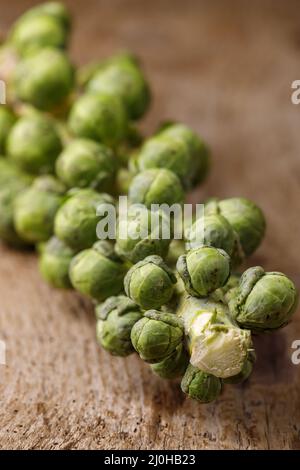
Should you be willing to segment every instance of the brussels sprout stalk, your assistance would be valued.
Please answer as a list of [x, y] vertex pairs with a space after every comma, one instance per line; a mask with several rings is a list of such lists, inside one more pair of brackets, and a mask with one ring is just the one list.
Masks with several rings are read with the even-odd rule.
[[189, 296], [183, 298], [179, 307], [178, 314], [183, 320], [188, 347], [191, 356], [190, 363], [205, 372], [221, 378], [225, 378], [236, 375], [241, 372], [243, 366], [249, 350], [251, 347], [251, 335], [249, 330], [241, 330], [230, 318], [229, 311], [226, 306], [209, 299], [200, 299]]

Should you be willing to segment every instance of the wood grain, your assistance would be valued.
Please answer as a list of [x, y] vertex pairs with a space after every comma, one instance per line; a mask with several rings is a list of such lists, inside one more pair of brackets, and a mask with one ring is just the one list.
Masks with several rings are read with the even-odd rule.
[[[258, 361], [253, 375], [247, 385], [226, 387], [224, 394], [215, 404], [201, 406], [182, 395], [177, 384], [165, 382], [156, 377], [134, 356], [124, 360], [112, 358], [98, 347], [95, 340], [95, 322], [90, 304], [74, 293], [55, 291], [41, 282], [35, 256], [29, 253], [19, 253], [0, 247], [0, 338], [7, 344], [7, 366], [0, 365], [0, 447], [7, 449], [228, 449], [300, 449], [300, 366], [291, 364], [292, 342], [300, 337], [300, 316], [298, 312], [291, 325], [278, 333], [256, 338]], [[291, 81], [299, 79], [300, 29], [298, 19], [298, 1], [233, 1], [219, 2], [180, 0], [150, 2], [134, 0], [118, 1], [75, 0], [66, 2], [73, 11], [76, 22], [71, 55], [78, 64], [126, 48], [134, 50], [143, 58], [154, 92], [154, 106], [142, 126], [149, 134], [160, 121], [170, 117], [185, 121], [199, 131], [211, 145], [214, 163], [210, 177], [204, 187], [192, 196], [194, 200], [214, 195], [222, 196], [243, 195], [257, 201], [267, 213], [268, 229], [264, 243], [250, 263], [261, 264], [267, 269], [284, 270], [300, 285], [299, 215], [300, 145], [299, 129], [300, 108], [291, 104]], [[1, 7], [0, 31], [4, 32], [19, 13], [35, 2], [11, 0]]]

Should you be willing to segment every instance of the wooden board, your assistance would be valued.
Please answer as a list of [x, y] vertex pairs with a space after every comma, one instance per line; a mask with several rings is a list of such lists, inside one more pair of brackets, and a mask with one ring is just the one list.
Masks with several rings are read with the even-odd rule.
[[[0, 447], [7, 449], [180, 449], [300, 449], [300, 367], [291, 363], [292, 341], [300, 338], [300, 316], [298, 312], [292, 324], [278, 333], [256, 338], [258, 362], [251, 380], [244, 386], [229, 387], [215, 404], [201, 406], [182, 395], [177, 384], [164, 382], [150, 373], [149, 368], [133, 356], [125, 360], [111, 357], [98, 347], [95, 340], [95, 322], [90, 304], [77, 295], [53, 290], [40, 280], [35, 256], [11, 251], [1, 246], [0, 253], [0, 338], [7, 344], [7, 366], [0, 366]], [[69, 0], [76, 22], [71, 56], [80, 64], [125, 48], [132, 49], [142, 57], [153, 88], [154, 100], [152, 109], [143, 126], [150, 133], [161, 119], [172, 118], [184, 121], [198, 130], [212, 146], [213, 166], [209, 181], [192, 197], [196, 201], [208, 196], [244, 195], [257, 201], [267, 213], [268, 229], [264, 243], [249, 264], [262, 264], [266, 269], [286, 271], [300, 285], [299, 215], [300, 147], [300, 108], [290, 103], [291, 81], [300, 78], [300, 35], [298, 2], [254, 1], [209, 2], [181, 0], [147, 2], [139, 0], [123, 1]], [[13, 18], [34, 2], [11, 0], [1, 7], [0, 31], [6, 31]]]

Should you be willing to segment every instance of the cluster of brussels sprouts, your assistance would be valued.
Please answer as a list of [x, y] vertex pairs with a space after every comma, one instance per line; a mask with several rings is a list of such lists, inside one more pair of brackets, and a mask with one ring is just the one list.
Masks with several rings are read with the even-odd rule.
[[[44, 279], [56, 288], [73, 288], [95, 301], [97, 340], [112, 355], [126, 356], [136, 351], [156, 374], [165, 379], [180, 379], [183, 392], [203, 403], [215, 400], [225, 384], [235, 384], [246, 380], [252, 372], [255, 356], [251, 336], [255, 333], [278, 330], [289, 322], [297, 304], [297, 291], [292, 281], [282, 273], [265, 271], [260, 266], [248, 269], [241, 275], [237, 274], [240, 265], [261, 243], [265, 230], [265, 220], [262, 212], [252, 201], [239, 197], [222, 200], [211, 199], [206, 203], [203, 215], [192, 222], [182, 241], [174, 239], [174, 220], [167, 217], [164, 210], [154, 211], [153, 205], [184, 204], [188, 192], [205, 180], [209, 167], [209, 150], [201, 138], [186, 125], [174, 122], [163, 124], [152, 137], [144, 139], [137, 127], [137, 122], [146, 112], [150, 103], [149, 86], [139, 63], [132, 54], [124, 53], [75, 70], [66, 53], [71, 25], [70, 14], [62, 4], [53, 2], [40, 5], [26, 12], [14, 25], [0, 51], [0, 74], [7, 82], [9, 104], [0, 108], [0, 239], [17, 248], [37, 247], [40, 271]], [[105, 217], [96, 209], [104, 203], [117, 207], [117, 195], [128, 195], [130, 204], [126, 217], [126, 238], [117, 229], [115, 241], [98, 240], [97, 225]], [[156, 236], [164, 231], [169, 229], [170, 237]], [[151, 225], [156, 216], [155, 237]]]

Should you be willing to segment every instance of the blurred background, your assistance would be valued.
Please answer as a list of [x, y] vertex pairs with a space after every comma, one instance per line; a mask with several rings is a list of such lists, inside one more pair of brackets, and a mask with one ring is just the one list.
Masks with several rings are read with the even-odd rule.
[[[74, 62], [80, 64], [107, 56], [119, 50], [129, 49], [140, 55], [152, 86], [154, 98], [152, 107], [142, 127], [150, 134], [159, 122], [169, 118], [181, 120], [194, 127], [207, 141], [213, 151], [213, 162], [211, 174], [206, 184], [192, 199], [196, 200], [215, 195], [222, 197], [241, 195], [252, 198], [266, 211], [268, 222], [267, 238], [257, 254], [255, 261], [270, 269], [283, 270], [294, 276], [299, 275], [300, 255], [299, 245], [300, 221], [299, 213], [300, 145], [299, 127], [300, 107], [291, 103], [291, 82], [300, 78], [299, 64], [300, 42], [299, 5], [297, 1], [255, 0], [251, 2], [234, 0], [221, 1], [181, 0], [70, 0], [64, 2], [72, 10], [75, 21], [71, 52]], [[0, 32], [4, 35], [15, 18], [29, 7], [40, 2], [29, 0], [11, 0], [1, 3]]]

